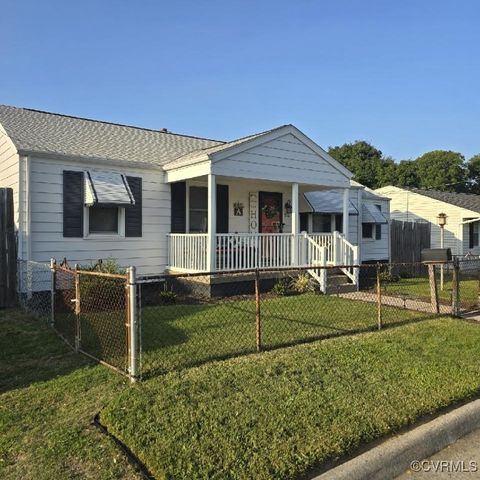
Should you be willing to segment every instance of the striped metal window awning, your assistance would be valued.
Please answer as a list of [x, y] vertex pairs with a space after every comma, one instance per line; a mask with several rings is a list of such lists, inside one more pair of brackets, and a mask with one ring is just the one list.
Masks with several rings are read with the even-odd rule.
[[135, 201], [130, 189], [128, 182], [125, 175], [111, 172], [104, 172], [88, 171], [84, 173], [85, 185], [85, 206], [99, 205], [106, 206], [121, 206], [134, 205]]
[[[313, 192], [308, 192], [304, 193], [304, 197], [314, 213], [318, 213], [339, 214], [343, 214], [343, 193], [336, 191], [315, 191]], [[349, 215], [358, 215], [358, 211], [351, 201], [349, 203]]]
[[362, 223], [385, 224], [389, 223], [387, 219], [383, 214], [376, 205], [366, 204], [362, 204]]

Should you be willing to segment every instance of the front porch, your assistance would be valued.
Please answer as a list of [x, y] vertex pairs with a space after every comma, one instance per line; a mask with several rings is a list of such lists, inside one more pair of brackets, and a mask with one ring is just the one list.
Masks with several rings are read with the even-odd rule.
[[[331, 265], [335, 266], [358, 265], [358, 246], [352, 244], [339, 232], [315, 234], [302, 233], [238, 233], [216, 234], [211, 236], [207, 233], [173, 233], [168, 235], [169, 254], [168, 263], [169, 270], [180, 272], [213, 272], [238, 271], [254, 269], [266, 269]], [[213, 251], [208, 251], [213, 237]]]
[[[168, 239], [168, 271], [173, 272], [235, 272], [254, 269], [285, 269], [293, 267], [312, 267], [308, 272], [323, 286], [325, 272], [314, 267], [355, 265], [359, 263], [358, 247], [348, 238], [349, 232], [351, 173], [329, 156], [317, 145], [292, 126], [286, 126], [263, 134], [182, 157], [164, 167], [167, 173], [167, 182], [171, 183], [172, 199], [172, 227]], [[342, 232], [306, 233], [312, 223], [305, 214], [313, 212], [305, 196], [306, 192], [335, 191], [339, 201], [337, 211], [325, 210], [330, 214], [337, 214]], [[344, 272], [352, 282], [356, 284], [356, 269], [345, 267]]]

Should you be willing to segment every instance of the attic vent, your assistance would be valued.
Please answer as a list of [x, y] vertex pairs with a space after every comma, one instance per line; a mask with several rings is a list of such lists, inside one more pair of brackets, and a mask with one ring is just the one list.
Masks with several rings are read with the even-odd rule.
[[168, 133], [168, 129], [166, 128], [162, 128], [160, 131], [164, 133]]

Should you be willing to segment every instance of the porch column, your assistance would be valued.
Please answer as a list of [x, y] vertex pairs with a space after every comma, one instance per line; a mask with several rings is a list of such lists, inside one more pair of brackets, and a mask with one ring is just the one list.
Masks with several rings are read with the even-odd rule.
[[299, 187], [298, 183], [292, 183], [292, 210], [291, 221], [292, 243], [291, 262], [293, 266], [298, 265], [298, 258], [300, 242], [298, 234], [299, 234], [300, 221], [299, 218]]
[[349, 222], [349, 188], [345, 188], [343, 192], [343, 234], [346, 240], [348, 240]]
[[216, 180], [214, 174], [208, 174], [208, 211], [207, 213], [208, 219], [207, 226], [208, 236], [207, 259], [207, 267], [209, 271], [216, 271]]

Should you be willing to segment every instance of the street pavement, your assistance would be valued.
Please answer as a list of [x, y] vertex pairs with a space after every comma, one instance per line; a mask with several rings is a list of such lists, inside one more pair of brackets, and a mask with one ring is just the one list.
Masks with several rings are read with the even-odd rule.
[[415, 459], [419, 462], [413, 464], [411, 469], [398, 477], [396, 480], [425, 480], [434, 479], [445, 480], [443, 479], [467, 480], [480, 479], [480, 429], [474, 431], [458, 440], [454, 443], [427, 459]]

